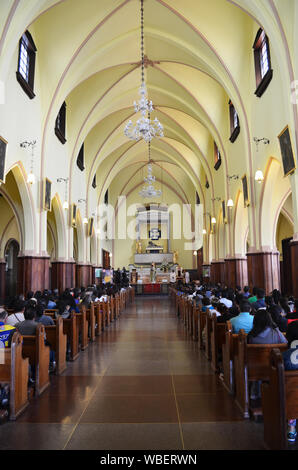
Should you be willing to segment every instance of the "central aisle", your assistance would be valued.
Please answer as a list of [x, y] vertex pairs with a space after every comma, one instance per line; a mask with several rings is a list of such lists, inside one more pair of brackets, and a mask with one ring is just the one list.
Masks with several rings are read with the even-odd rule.
[[113, 324], [73, 363], [68, 363], [68, 367], [63, 376], [51, 378], [51, 386], [42, 396], [32, 402], [27, 411], [14, 423], [8, 423], [0, 427], [0, 449], [17, 449], [132, 450], [143, 449], [159, 450], [248, 449], [263, 449], [263, 426], [250, 421], [244, 421], [239, 414], [231, 397], [227, 394], [218, 378], [212, 371], [206, 359], [197, 349], [197, 345], [187, 337], [183, 326], [176, 316], [168, 297], [137, 297], [134, 304], [128, 307], [117, 322]]

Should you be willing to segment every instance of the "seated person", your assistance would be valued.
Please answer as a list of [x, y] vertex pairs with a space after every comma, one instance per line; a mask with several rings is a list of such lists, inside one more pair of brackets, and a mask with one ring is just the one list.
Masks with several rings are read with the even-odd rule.
[[294, 311], [286, 314], [286, 318], [287, 322], [288, 325], [294, 321], [298, 320], [298, 300], [297, 298], [294, 302]]
[[8, 348], [12, 345], [11, 344], [12, 337], [16, 329], [14, 326], [7, 324], [8, 313], [5, 310], [1, 308], [0, 311], [0, 348]]
[[44, 313], [44, 309], [41, 303], [36, 306], [36, 316], [35, 320], [37, 323], [41, 323], [45, 326], [55, 325], [53, 324], [55, 324], [53, 320], [49, 315], [45, 315]]
[[210, 299], [208, 297], [204, 297], [202, 300], [202, 312], [206, 312], [207, 309], [212, 310], [214, 310], [214, 308], [211, 304]]
[[[283, 353], [283, 357], [285, 370], [298, 370], [298, 322], [294, 321], [288, 326], [286, 335], [288, 343], [288, 350]], [[297, 437], [296, 424], [296, 419], [289, 419], [288, 421], [287, 438], [289, 442], [295, 442]]]
[[258, 300], [257, 297], [257, 293], [258, 289], [257, 287], [253, 287], [252, 294], [249, 298], [248, 296], [248, 301], [251, 303], [253, 303], [257, 301]]
[[265, 294], [265, 293], [264, 289], [258, 289], [257, 291], [256, 298], [257, 296], [257, 301], [252, 303], [252, 306], [255, 311], [256, 311], [262, 308], [266, 309]]
[[6, 323], [12, 326], [15, 326], [15, 324], [21, 322], [25, 320], [24, 316], [24, 312], [26, 303], [27, 302], [19, 300], [15, 305], [14, 308], [14, 313], [13, 313], [8, 316], [7, 321]]
[[272, 344], [287, 343], [285, 336], [281, 333], [279, 329], [272, 319], [270, 313], [263, 309], [259, 309], [253, 318], [253, 327], [248, 334], [247, 339], [247, 344]]
[[250, 314], [251, 310], [251, 304], [245, 300], [243, 300], [240, 304], [240, 314], [230, 319], [231, 324], [232, 324], [233, 333], [239, 333], [240, 329], [244, 329], [245, 333], [249, 333], [251, 330], [253, 326], [253, 316]]
[[273, 304], [267, 309], [270, 314], [273, 321], [278, 327], [280, 331], [284, 333], [285, 332], [287, 331], [288, 322], [286, 318], [285, 318], [281, 315], [280, 310], [278, 306], [274, 304]]
[[18, 331], [24, 336], [25, 335], [35, 335], [38, 324], [35, 320], [36, 312], [36, 308], [33, 303], [29, 303], [26, 307], [24, 312], [24, 316], [25, 320], [16, 324], [15, 326]]
[[233, 319], [233, 315], [227, 307], [223, 303], [219, 303], [217, 309], [220, 314], [221, 315], [217, 317], [217, 323], [225, 323], [231, 319], [232, 317]]

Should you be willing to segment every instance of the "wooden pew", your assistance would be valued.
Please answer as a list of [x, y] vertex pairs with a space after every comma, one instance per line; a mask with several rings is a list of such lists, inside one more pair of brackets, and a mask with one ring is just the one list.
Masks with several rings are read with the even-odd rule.
[[93, 342], [95, 339], [96, 334], [95, 330], [96, 320], [95, 316], [94, 303], [91, 303], [90, 309], [86, 309], [86, 318], [88, 322], [89, 327], [88, 332], [88, 336], [90, 341]]
[[72, 312], [71, 313], [71, 317], [68, 319], [63, 319], [63, 333], [67, 335], [67, 340], [69, 347], [70, 352], [69, 353], [69, 360], [71, 361], [75, 361], [79, 355], [79, 339], [77, 323], [77, 315], [74, 311]]
[[67, 341], [67, 335], [63, 331], [63, 320], [60, 315], [55, 321], [55, 325], [47, 326], [45, 327], [46, 335], [47, 340], [50, 345], [50, 349], [55, 352], [56, 372], [57, 376], [58, 375], [62, 374], [67, 367], [66, 359]]
[[58, 309], [45, 309], [44, 312], [44, 314], [50, 316], [54, 319], [58, 315], [59, 311]]
[[287, 419], [298, 419], [298, 370], [288, 371], [285, 370], [281, 350], [273, 348], [271, 352], [269, 370], [269, 383], [262, 383], [262, 401], [264, 425], [264, 438], [265, 446], [271, 450], [287, 450], [287, 440], [286, 436], [287, 430]]
[[270, 373], [270, 355], [273, 348], [283, 350], [287, 350], [287, 344], [247, 344], [247, 336], [244, 332], [244, 330], [240, 330], [237, 340], [237, 354], [234, 355], [235, 377], [236, 392], [235, 399], [237, 405], [243, 415], [244, 419], [249, 417], [249, 382], [256, 381], [268, 381]]
[[222, 346], [224, 342], [226, 329], [226, 325], [223, 323], [217, 323], [217, 317], [215, 313], [211, 313], [211, 321], [212, 325], [211, 330], [211, 366], [214, 371], [218, 373], [219, 371], [219, 361], [220, 355], [222, 358]]
[[80, 313], [76, 313], [77, 319], [77, 326], [79, 341], [80, 347], [82, 351], [86, 350], [87, 349], [89, 345], [88, 340], [88, 322], [86, 318], [86, 309], [84, 305], [80, 305], [81, 310]]
[[10, 391], [9, 392], [9, 419], [14, 420], [26, 409], [29, 403], [28, 398], [28, 382], [29, 360], [28, 358], [24, 359], [22, 356], [22, 343], [23, 339], [19, 332], [15, 332], [13, 336], [10, 348], [0, 349], [0, 384], [9, 384]]
[[99, 302], [95, 302], [94, 305], [95, 319], [96, 325], [95, 332], [96, 336], [102, 335], [101, 334], [104, 328], [103, 323], [103, 311], [102, 304]]
[[200, 309], [199, 305], [197, 308], [195, 301], [193, 304], [193, 313], [192, 318], [193, 324], [192, 328], [193, 334], [193, 339], [194, 341], [198, 341], [198, 321]]
[[223, 384], [229, 393], [233, 395], [235, 394], [235, 388], [234, 365], [234, 355], [237, 354], [237, 342], [238, 334], [233, 333], [231, 321], [227, 321], [225, 325], [225, 335], [222, 347], [222, 353], [223, 375]]
[[202, 310], [199, 310], [198, 315], [198, 344], [200, 349], [203, 350], [204, 350], [205, 347], [203, 341], [203, 332], [206, 322], [206, 312], [202, 312]]
[[50, 351], [50, 347], [45, 345], [45, 328], [43, 324], [38, 324], [35, 335], [23, 335], [23, 344], [22, 353], [25, 358], [29, 358], [30, 365], [35, 367], [35, 395], [40, 395], [50, 384], [49, 371]]
[[205, 333], [205, 345], [204, 354], [207, 359], [207, 360], [211, 360], [211, 343], [212, 323], [211, 314], [208, 308], [206, 311], [206, 319], [205, 326], [206, 324]]

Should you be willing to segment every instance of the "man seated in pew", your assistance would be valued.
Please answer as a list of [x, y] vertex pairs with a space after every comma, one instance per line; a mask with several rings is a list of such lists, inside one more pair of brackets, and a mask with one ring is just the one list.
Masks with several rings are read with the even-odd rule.
[[288, 323], [287, 319], [281, 315], [280, 310], [277, 305], [273, 304], [267, 308], [267, 309], [270, 314], [273, 321], [278, 327], [280, 331], [284, 333], [287, 331]]
[[24, 300], [19, 300], [14, 306], [14, 313], [10, 314], [7, 319], [7, 321], [6, 323], [12, 326], [15, 326], [15, 324], [21, 322], [25, 320], [24, 315], [25, 305], [26, 305]]
[[36, 312], [36, 307], [31, 301], [25, 309], [24, 314], [24, 316], [25, 320], [16, 324], [15, 326], [18, 331], [19, 331], [21, 335], [35, 335], [38, 324], [35, 320]]
[[214, 310], [214, 308], [211, 303], [210, 298], [205, 296], [202, 300], [202, 312], [206, 312], [207, 309], [212, 310]]
[[[298, 322], [296, 321], [289, 325], [287, 331], [286, 335], [288, 343], [288, 350], [282, 353], [284, 364], [285, 370], [298, 370]], [[296, 419], [289, 419], [288, 422], [287, 436], [288, 442], [295, 442], [297, 437], [296, 424]]]
[[37, 323], [41, 323], [45, 326], [55, 325], [53, 324], [55, 324], [53, 320], [49, 315], [45, 315], [44, 312], [44, 308], [42, 304], [38, 304], [36, 307], [36, 315], [35, 320]]
[[218, 311], [220, 315], [218, 316], [217, 317], [217, 323], [225, 323], [230, 320], [234, 316], [227, 307], [223, 303], [219, 303], [217, 307], [217, 311]]
[[0, 310], [0, 348], [9, 348], [11, 344], [12, 337], [16, 329], [14, 326], [7, 324], [8, 314], [2, 307]]
[[251, 314], [251, 304], [245, 300], [243, 300], [240, 304], [240, 314], [230, 319], [232, 325], [233, 331], [233, 333], [239, 333], [240, 329], [244, 329], [245, 333], [249, 333], [251, 330], [253, 326], [253, 317]]

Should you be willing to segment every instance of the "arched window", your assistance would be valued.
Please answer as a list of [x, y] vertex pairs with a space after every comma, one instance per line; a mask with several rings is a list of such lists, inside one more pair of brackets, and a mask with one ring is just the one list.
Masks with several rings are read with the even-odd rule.
[[260, 98], [267, 88], [271, 80], [273, 75], [273, 71], [271, 68], [270, 49], [269, 44], [269, 40], [263, 29], [260, 28], [258, 32], [253, 46], [254, 52], [256, 83], [257, 88], [255, 94]]
[[58, 138], [62, 143], [63, 145], [66, 141], [66, 136], [65, 138], [66, 132], [66, 103], [64, 102], [61, 107], [57, 116], [55, 124], [55, 133]]
[[229, 104], [230, 124], [230, 137], [229, 139], [232, 143], [235, 142], [235, 141], [238, 136], [240, 132], [239, 118], [235, 108], [233, 104], [230, 99]]
[[217, 144], [214, 141], [214, 169], [217, 170], [218, 170], [221, 164], [221, 155], [218, 148]]
[[83, 143], [80, 149], [77, 159], [77, 164], [78, 168], [82, 171], [85, 169], [84, 164], [84, 143]]
[[32, 37], [30, 33], [26, 31], [21, 38], [19, 42], [18, 66], [16, 74], [17, 79], [20, 84], [25, 92], [29, 97], [31, 99], [35, 97], [34, 90], [35, 57], [37, 50]]

